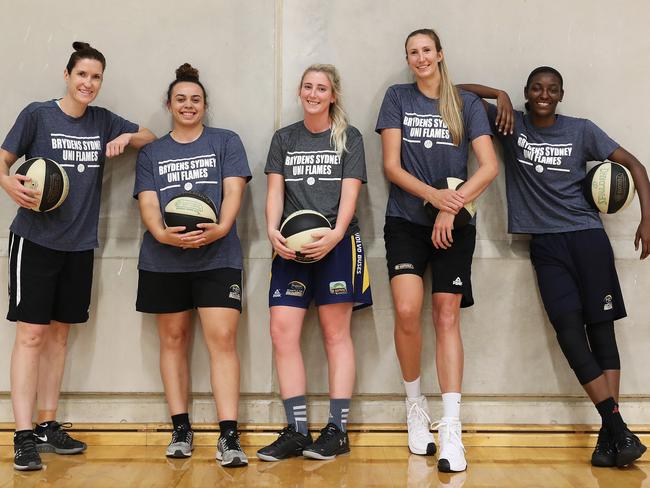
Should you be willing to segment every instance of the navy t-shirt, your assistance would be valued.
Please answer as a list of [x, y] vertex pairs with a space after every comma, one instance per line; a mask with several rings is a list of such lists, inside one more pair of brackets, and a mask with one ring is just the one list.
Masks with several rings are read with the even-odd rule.
[[[311, 133], [305, 126], [303, 120], [276, 131], [272, 139], [265, 168], [265, 173], [275, 173], [283, 175], [285, 184], [285, 197], [283, 211], [283, 220], [294, 211], [307, 209], [317, 211], [325, 216], [334, 228], [337, 219], [343, 178], [354, 178], [366, 183], [366, 171], [364, 147], [361, 133], [354, 126], [348, 126], [346, 131], [347, 139], [346, 145], [347, 149], [340, 157], [330, 142], [331, 130], [320, 133]], [[352, 219], [346, 231], [346, 236], [359, 230], [356, 215]]]
[[[244, 147], [238, 135], [228, 130], [205, 127], [200, 137], [191, 143], [178, 143], [168, 134], [142, 148], [138, 155], [134, 193], [134, 199], [142, 191], [156, 191], [159, 200], [161, 215], [165, 214], [163, 209], [174, 196], [187, 191], [199, 192], [207, 196], [214, 202], [218, 216], [223, 196], [223, 179], [230, 177], [243, 177], [250, 181], [251, 175]], [[228, 267], [242, 270], [242, 253], [235, 223], [226, 236], [208, 245], [195, 249], [183, 249], [158, 242], [149, 231], [145, 232], [140, 252], [138, 268], [142, 270], [157, 272], [179, 272], [200, 271]]]
[[88, 106], [82, 117], [74, 118], [64, 113], [54, 99], [46, 102], [34, 102], [27, 106], [20, 114], [1, 147], [17, 156], [50, 158], [64, 167], [69, 179], [69, 194], [61, 206], [49, 212], [42, 213], [20, 207], [10, 228], [13, 233], [42, 246], [60, 251], [79, 251], [92, 249], [98, 246], [97, 232], [106, 144], [121, 134], [138, 132], [138, 125], [124, 119], [101, 107]]
[[[476, 95], [460, 90], [463, 106], [462, 113], [465, 135], [459, 146], [454, 146], [448, 127], [441, 117], [437, 99], [431, 99], [422, 94], [415, 83], [394, 85], [388, 88], [380, 110], [375, 130], [378, 134], [385, 128], [398, 128], [402, 130], [401, 157], [401, 164], [404, 169], [417, 178], [429, 185], [442, 178], [453, 177], [467, 180], [467, 163], [470, 141], [484, 135], [493, 135], [481, 100]], [[420, 198], [391, 183], [386, 215], [405, 219], [421, 225], [431, 225], [430, 219], [425, 212]]]
[[[586, 200], [583, 193], [583, 182], [586, 177], [586, 161], [604, 161], [620, 146], [590, 120], [558, 115], [553, 126], [543, 128], [535, 127], [528, 116], [519, 111], [515, 111], [515, 130], [513, 135], [497, 134], [503, 145], [506, 173], [506, 189], [508, 205], [508, 232], [534, 234], [568, 232], [603, 227], [598, 213]], [[496, 106], [489, 104], [488, 115], [493, 125], [496, 117]]]

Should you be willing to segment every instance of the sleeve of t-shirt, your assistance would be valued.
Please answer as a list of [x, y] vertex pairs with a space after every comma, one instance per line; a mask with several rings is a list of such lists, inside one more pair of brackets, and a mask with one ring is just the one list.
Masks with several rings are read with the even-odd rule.
[[362, 135], [355, 129], [349, 132], [348, 149], [344, 154], [342, 164], [343, 164], [342, 173], [342, 178], [353, 178], [358, 179], [365, 183], [367, 182], [365, 156]]
[[223, 169], [223, 177], [245, 177], [247, 182], [252, 178], [252, 176], [244, 146], [239, 136], [233, 133], [226, 141], [225, 145], [225, 149]]
[[283, 164], [284, 152], [283, 152], [281, 139], [279, 131], [276, 131], [272, 139], [267, 157], [266, 165], [264, 170], [265, 174], [274, 173], [283, 174]]
[[490, 123], [481, 99], [477, 96], [473, 94], [470, 94], [464, 98], [463, 115], [466, 133], [466, 137], [471, 141], [481, 136], [486, 135], [492, 136], [493, 134]]
[[378, 116], [375, 132], [381, 133], [381, 130], [388, 128], [402, 128], [402, 107], [395, 87], [391, 85], [388, 89], [383, 100]]
[[107, 110], [108, 116], [107, 143], [111, 141], [120, 135], [126, 133], [137, 133], [139, 130], [139, 126]]
[[36, 132], [36, 116], [33, 110], [28, 106], [20, 112], [13, 126], [7, 135], [1, 147], [7, 151], [19, 157], [21, 157], [27, 153], [34, 139]]
[[583, 139], [585, 156], [590, 160], [605, 161], [620, 145], [608, 136], [605, 132], [592, 122], [589, 120], [585, 120], [584, 134]]
[[136, 164], [136, 175], [133, 194], [133, 197], [137, 199], [139, 194], [144, 191], [157, 191], [153, 171], [153, 164], [149, 155], [147, 145], [139, 151]]

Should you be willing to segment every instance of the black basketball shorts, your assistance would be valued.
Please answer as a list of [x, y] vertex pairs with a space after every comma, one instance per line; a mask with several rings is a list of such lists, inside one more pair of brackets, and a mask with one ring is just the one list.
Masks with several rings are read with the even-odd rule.
[[165, 273], [139, 270], [139, 276], [136, 307], [137, 311], [156, 314], [180, 312], [196, 308], [211, 307], [233, 308], [242, 311], [242, 275], [241, 270], [232, 268], [219, 268], [203, 271]]
[[70, 324], [87, 322], [89, 315], [93, 272], [94, 250], [76, 251], [58, 251], [41, 246], [10, 232], [9, 241], [9, 308], [6, 320], [37, 324], [49, 324], [52, 320]]
[[403, 218], [395, 217], [386, 217], [384, 229], [384, 236], [386, 251], [389, 279], [402, 274], [415, 274], [423, 277], [429, 263], [431, 267], [432, 293], [445, 293], [462, 294], [461, 305], [462, 309], [474, 305], [471, 282], [471, 265], [475, 247], [476, 233], [475, 226], [470, 224], [452, 231], [453, 245], [447, 249], [436, 249], [431, 241], [432, 227], [412, 223]]
[[530, 258], [536, 272], [541, 297], [550, 321], [571, 312], [582, 311], [585, 323], [589, 324], [620, 319], [627, 316], [615, 265], [613, 252], [607, 235], [603, 229], [589, 229], [573, 232], [533, 235], [530, 244]]

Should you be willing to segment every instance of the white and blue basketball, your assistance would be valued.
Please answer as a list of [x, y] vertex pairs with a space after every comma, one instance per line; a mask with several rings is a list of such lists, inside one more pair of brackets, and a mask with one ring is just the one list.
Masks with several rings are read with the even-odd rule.
[[164, 209], [164, 219], [166, 226], [170, 227], [185, 226], [186, 228], [184, 232], [188, 232], [198, 230], [197, 224], [202, 223], [217, 223], [217, 215], [216, 208], [211, 199], [202, 193], [194, 192], [184, 192], [172, 198], [167, 204]]
[[302, 246], [316, 241], [312, 236], [313, 233], [327, 229], [331, 229], [331, 225], [327, 218], [318, 212], [311, 210], [299, 210], [289, 215], [281, 225], [280, 230], [281, 235], [286, 239], [286, 246], [296, 252], [295, 262], [308, 263], [317, 261], [306, 257], [301, 253]]
[[630, 204], [634, 197], [635, 193], [635, 186], [631, 175], [627, 168], [617, 163], [610, 162], [606, 162], [597, 165], [588, 172], [585, 179], [583, 188], [585, 197], [589, 203], [601, 213], [612, 214], [624, 209]]
[[23, 186], [41, 193], [36, 197], [38, 201], [32, 210], [39, 212], [48, 212], [54, 210], [62, 204], [68, 195], [69, 186], [69, 182], [67, 174], [64, 169], [56, 162], [47, 158], [35, 157], [27, 160], [16, 170], [16, 174], [18, 174], [29, 177], [30, 181], [23, 182]]

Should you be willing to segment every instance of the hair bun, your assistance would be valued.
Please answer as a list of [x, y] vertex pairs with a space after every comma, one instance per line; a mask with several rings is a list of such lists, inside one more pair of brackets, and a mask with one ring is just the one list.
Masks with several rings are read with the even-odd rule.
[[194, 79], [198, 81], [199, 77], [199, 71], [188, 63], [184, 63], [176, 69], [176, 80], [187, 79]]
[[91, 49], [91, 45], [88, 43], [80, 41], [77, 41], [73, 42], [72, 46], [75, 51], [79, 51], [87, 49]]

